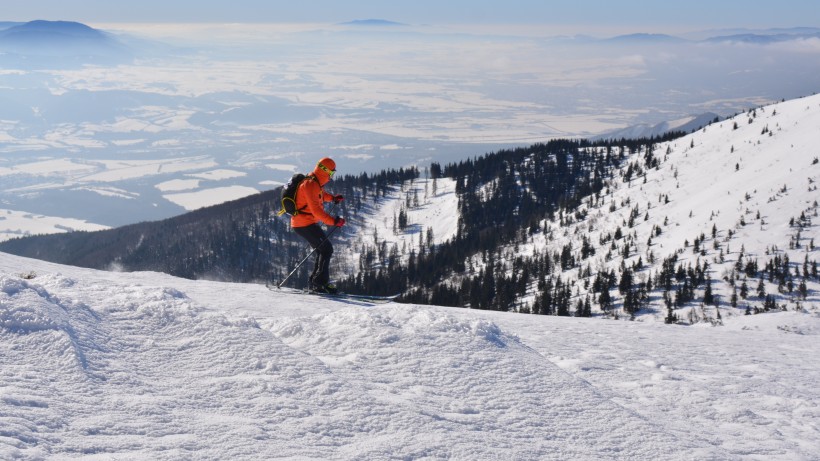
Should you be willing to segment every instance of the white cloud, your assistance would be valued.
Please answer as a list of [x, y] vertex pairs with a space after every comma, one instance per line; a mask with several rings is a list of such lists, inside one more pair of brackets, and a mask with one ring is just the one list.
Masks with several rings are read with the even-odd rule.
[[789, 53], [808, 54], [820, 54], [820, 38], [816, 37], [810, 37], [812, 38], [798, 39], [774, 43], [766, 46], [772, 50]]

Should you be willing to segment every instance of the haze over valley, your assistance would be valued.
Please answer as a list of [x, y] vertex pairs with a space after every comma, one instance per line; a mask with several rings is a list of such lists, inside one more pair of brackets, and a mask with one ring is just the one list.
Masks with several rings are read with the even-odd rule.
[[[818, 29], [711, 31], [689, 39], [657, 34], [629, 34], [616, 36], [560, 35], [548, 26], [511, 27], [418, 25], [386, 21], [357, 21], [329, 24], [91, 24], [37, 21], [0, 23], [0, 204], [1, 237], [118, 225], [173, 216], [193, 209], [241, 197], [280, 185], [294, 172], [307, 170], [319, 156], [337, 157], [342, 175], [465, 159], [507, 147], [522, 146], [555, 138], [599, 136], [636, 126], [653, 126], [706, 114], [724, 117], [757, 105], [813, 93], [820, 70]], [[49, 223], [65, 219], [63, 227]]]

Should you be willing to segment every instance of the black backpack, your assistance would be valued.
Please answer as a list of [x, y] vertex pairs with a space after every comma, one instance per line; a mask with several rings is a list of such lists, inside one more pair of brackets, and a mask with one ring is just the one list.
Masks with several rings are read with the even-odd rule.
[[300, 211], [306, 207], [299, 209], [296, 208], [296, 193], [299, 186], [303, 180], [308, 179], [308, 176], [296, 172], [282, 190], [282, 195], [281, 202], [282, 208], [277, 215], [280, 216], [286, 213], [292, 216], [298, 215]]

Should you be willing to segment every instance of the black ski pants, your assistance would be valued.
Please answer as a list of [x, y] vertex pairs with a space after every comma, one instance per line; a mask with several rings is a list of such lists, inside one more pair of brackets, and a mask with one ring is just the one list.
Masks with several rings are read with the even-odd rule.
[[313, 224], [305, 227], [297, 227], [293, 228], [296, 233], [307, 241], [312, 248], [316, 249], [314, 269], [310, 278], [310, 282], [312, 286], [326, 286], [329, 282], [329, 266], [331, 257], [333, 253], [333, 247], [322, 228], [317, 224]]

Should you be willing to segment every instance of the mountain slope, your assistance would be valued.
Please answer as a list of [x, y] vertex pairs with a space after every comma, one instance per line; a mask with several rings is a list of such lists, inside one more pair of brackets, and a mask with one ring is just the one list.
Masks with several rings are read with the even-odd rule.
[[[818, 251], [813, 245], [818, 237], [817, 206], [817, 183], [820, 173], [815, 144], [820, 137], [820, 98], [816, 96], [764, 107], [711, 126], [678, 141], [659, 146], [659, 150], [669, 149], [670, 164], [648, 172], [645, 187], [622, 182], [611, 203], [628, 200], [650, 214], [650, 220], [664, 230], [647, 250], [656, 252], [656, 258], [668, 257], [675, 248], [687, 254], [680, 257], [696, 264], [695, 240], [700, 237], [700, 258], [713, 264], [712, 276], [724, 303], [729, 301], [732, 291], [724, 279], [739, 278], [738, 270], [732, 275], [733, 266], [758, 260], [761, 272], [768, 261], [791, 255], [788, 278], [796, 285], [801, 277], [792, 277], [806, 260], [817, 263]], [[784, 293], [772, 282], [778, 269], [773, 267], [768, 277], [748, 271], [760, 280], [766, 277], [766, 293], [777, 293], [778, 304], [795, 303], [796, 297], [791, 289]], [[634, 207], [622, 207], [614, 213], [608, 213], [602, 227], [628, 221], [627, 213], [633, 213]], [[638, 224], [636, 228], [638, 242], [647, 241], [652, 227]], [[817, 277], [811, 278], [812, 304], [817, 307]], [[711, 237], [704, 241], [703, 234]], [[640, 243], [635, 253], [640, 253]]]
[[251, 459], [279, 457], [337, 459], [431, 458], [466, 459], [757, 459], [764, 457], [808, 459], [819, 450], [816, 426], [820, 317], [789, 312], [735, 320], [725, 329], [607, 322], [410, 305], [365, 306], [270, 291], [257, 285], [184, 280], [153, 272], [115, 273], [61, 266], [0, 253], [0, 425], [0, 458], [62, 457], [164, 459], [194, 458]]
[[[623, 305], [628, 292], [637, 295], [642, 283], [655, 283], [640, 305], [656, 313], [667, 313], [664, 290], [677, 307], [687, 307], [676, 315], [680, 318], [720, 321], [715, 305], [727, 307], [745, 283], [750, 294], [734, 302], [742, 313], [749, 309], [768, 309], [774, 307], [796, 309], [820, 309], [820, 286], [816, 271], [819, 249], [817, 186], [820, 174], [816, 144], [820, 137], [820, 95], [751, 110], [677, 140], [655, 145], [651, 154], [645, 149], [629, 154], [617, 176], [607, 184], [605, 192], [566, 212], [564, 218], [543, 223], [550, 231], [534, 237], [532, 243], [517, 254], [536, 254], [542, 248], [568, 250], [575, 267], [560, 273], [566, 283], [569, 278], [576, 300], [588, 296], [597, 300], [605, 290], [618, 299], [611, 307], [616, 311], [640, 307]], [[607, 290], [595, 286], [601, 275], [609, 275]], [[716, 299], [704, 303], [705, 287], [709, 285]], [[687, 282], [694, 272], [699, 276], [699, 286]], [[623, 281], [625, 272], [631, 277], [626, 286], [615, 290]], [[665, 261], [675, 274], [662, 270]], [[762, 282], [763, 297], [755, 293]]]

